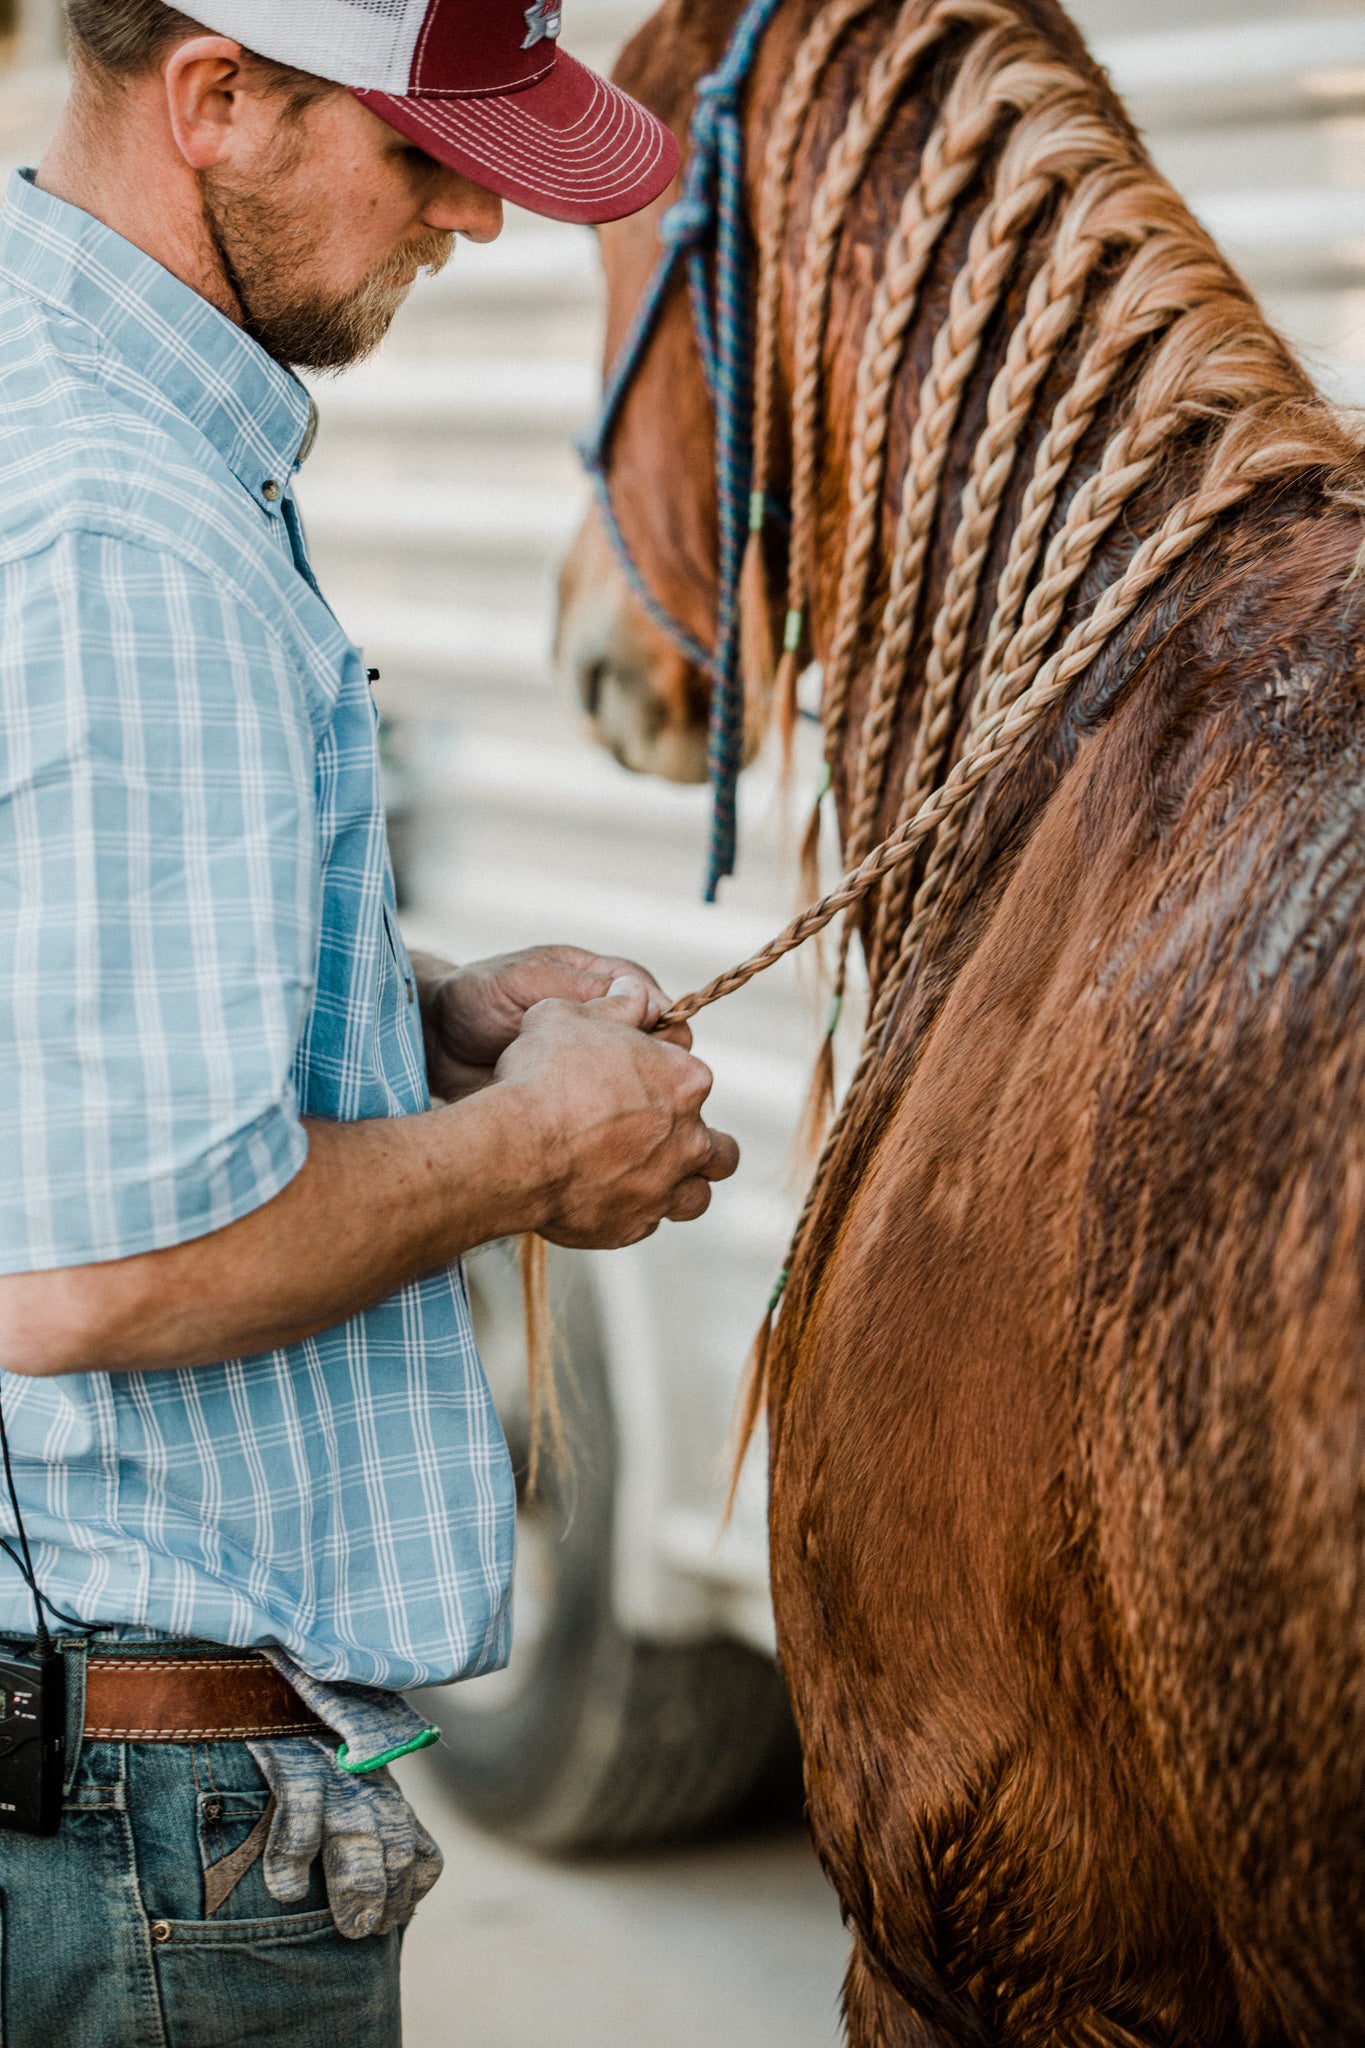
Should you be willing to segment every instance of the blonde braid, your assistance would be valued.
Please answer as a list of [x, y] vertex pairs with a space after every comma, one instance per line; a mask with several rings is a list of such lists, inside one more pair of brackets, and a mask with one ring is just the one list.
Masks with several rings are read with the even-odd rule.
[[766, 708], [772, 688], [774, 669], [767, 566], [764, 550], [767, 490], [771, 478], [774, 411], [777, 396], [782, 267], [796, 155], [819, 87], [840, 41], [857, 20], [869, 11], [875, 0], [835, 0], [818, 17], [799, 49], [779, 105], [765, 159], [758, 227], [759, 281], [757, 295], [754, 389], [753, 466], [751, 482], [750, 536], [741, 578], [741, 658], [748, 706]]
[[[1174, 437], [1214, 411], [1230, 409], [1253, 378], [1268, 395], [1260, 404], [1305, 402], [1305, 380], [1279, 344], [1262, 332], [1228, 335], [1222, 308], [1206, 306], [1187, 313], [1172, 329], [1138, 390], [1132, 425], [1110, 443], [1100, 470], [1074, 498], [1066, 523], [1049, 550], [1042, 577], [998, 676], [983, 676], [965, 746], [970, 751], [994, 721], [1031, 691], [1067, 600], [1107, 532], [1132, 498], [1153, 476]], [[870, 1029], [881, 1029], [910, 968], [949, 873], [966, 817], [961, 809], [941, 836], [917, 896], [896, 964], [879, 993]], [[1244, 409], [1225, 433], [1207, 472], [1211, 487], [1223, 489], [1229, 449], [1241, 447], [1243, 437], [1232, 434], [1249, 415]], [[1103, 600], [1091, 618], [1104, 617]]]
[[[878, 522], [890, 401], [908, 325], [929, 256], [951, 211], [948, 194], [964, 191], [1001, 112], [1033, 108], [1071, 89], [1071, 76], [1062, 66], [1042, 63], [1045, 47], [1038, 38], [1015, 34], [985, 36], [960, 69], [934, 140], [926, 151], [927, 176], [917, 182], [919, 209], [907, 208], [901, 218], [916, 218], [918, 230], [907, 241], [904, 257], [888, 265], [872, 314], [859, 372], [861, 420], [855, 423], [855, 447], [864, 458], [854, 489], [862, 497], [846, 550], [842, 597], [856, 600], [852, 625], [831, 684], [827, 677], [823, 710], [826, 757], [832, 763], [840, 753], [852, 652], [873, 536]], [[948, 325], [926, 391], [938, 445], [946, 451], [982, 335], [1017, 257], [1020, 235], [1051, 187], [1042, 179], [1025, 186], [1012, 179], [1011, 143], [995, 200], [979, 224]], [[895, 712], [895, 690], [884, 679], [880, 697], [875, 684], [864, 726], [860, 778], [850, 836], [851, 857], [856, 863], [870, 844]], [[847, 923], [841, 936], [827, 1039], [816, 1068], [806, 1123], [818, 1132], [833, 1102], [832, 1032], [843, 1010], [851, 929]], [[922, 210], [931, 193], [940, 203], [931, 213]], [[985, 98], [969, 121], [962, 110]], [[926, 467], [918, 428], [919, 474]]]
[[862, 621], [869, 569], [879, 525], [892, 396], [908, 333], [928, 266], [963, 194], [977, 174], [986, 148], [1004, 112], [1018, 110], [1038, 53], [1036, 41], [1013, 27], [984, 35], [963, 61], [926, 145], [918, 177], [906, 197], [876, 291], [858, 371], [856, 407], [850, 455], [850, 503], [835, 622], [825, 663], [823, 706], [827, 760], [837, 760], [841, 747], [853, 658]]
[[[898, 824], [914, 814], [937, 778], [965, 668], [970, 629], [979, 600], [981, 578], [995, 535], [1005, 495], [1016, 468], [1022, 434], [1042, 383], [1079, 316], [1097, 263], [1114, 245], [1141, 239], [1147, 231], [1132, 204], [1137, 191], [1150, 177], [1142, 166], [1108, 166], [1092, 172], [1081, 184], [1058, 229], [1056, 244], [1030, 286], [1024, 317], [1011, 335], [1006, 357], [988, 396], [986, 430], [977, 444], [952, 549], [949, 575], [935, 624], [925, 680], [925, 710], [915, 751], [907, 768]], [[872, 968], [874, 983], [889, 937], [901, 928], [911, 871], [902, 867], [887, 887], [880, 908]]]
[[[993, 197], [973, 231], [965, 263], [954, 282], [948, 317], [936, 337], [931, 365], [920, 394], [890, 582], [861, 736], [858, 787], [848, 836], [850, 862], [860, 862], [873, 842], [929, 548], [938, 512], [940, 490], [965, 394], [978, 362], [985, 332], [996, 312], [1031, 222], [1054, 192], [1057, 179], [1083, 176], [1093, 161], [1112, 157], [1112, 138], [1063, 66], [1034, 63], [1018, 67], [1024, 112], [1001, 158]], [[951, 724], [953, 697], [941, 690], [926, 692], [910, 785], [933, 786], [926, 762], [941, 753]], [[842, 1006], [852, 928], [847, 921], [841, 937], [835, 989], [836, 1016]], [[824, 1085], [828, 1059], [817, 1069], [823, 1099], [833, 1092]]]
[[805, 617], [807, 581], [814, 550], [817, 496], [818, 438], [824, 336], [835, 257], [849, 206], [918, 63], [957, 25], [995, 25], [1006, 16], [993, 0], [937, 0], [925, 18], [923, 0], [907, 0], [887, 45], [879, 55], [824, 172], [812, 206], [796, 315], [792, 412], [792, 519], [785, 656], [790, 669], [796, 664]]
[[1180, 217], [1174, 229], [1155, 231], [1124, 273], [1100, 311], [1097, 332], [1082, 361], [1071, 389], [1060, 399], [1035, 461], [1035, 470], [1015, 527], [1008, 560], [1001, 574], [982, 672], [989, 675], [999, 672], [1030, 587], [1043, 540], [1072, 460], [1140, 343], [1150, 340], [1190, 307], [1226, 299], [1230, 282], [1226, 267], [1208, 244], [1192, 246], [1192, 222], [1172, 193], [1154, 184], [1150, 201], [1143, 199], [1144, 211], [1164, 201]]
[[[948, 317], [937, 336], [913, 434], [889, 592], [882, 620], [861, 743], [860, 789], [850, 828], [850, 859], [857, 865], [871, 845], [928, 555], [939, 506], [939, 496], [965, 392], [978, 363], [985, 332], [1019, 256], [1022, 239], [1063, 174], [1086, 172], [1097, 158], [1112, 157], [1113, 135], [1082, 101], [1063, 70], [1069, 89], [1064, 95], [1054, 92], [1022, 119], [1002, 158], [995, 196], [975, 226], [966, 261], [954, 284]], [[926, 760], [945, 740], [952, 703], [925, 696], [917, 753]]]
[[763, 491], [770, 479], [773, 416], [776, 393], [783, 255], [791, 204], [791, 186], [796, 156], [819, 86], [838, 45], [851, 26], [874, 5], [876, 0], [836, 0], [817, 19], [798, 52], [779, 105], [765, 159], [758, 239], [759, 279], [757, 294], [754, 401], [754, 490]]

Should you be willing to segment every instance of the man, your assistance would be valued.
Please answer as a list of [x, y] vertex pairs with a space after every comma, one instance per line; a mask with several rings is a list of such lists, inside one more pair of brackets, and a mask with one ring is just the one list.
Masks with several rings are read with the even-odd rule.
[[504, 1657], [514, 1489], [471, 1334], [459, 1256], [488, 1239], [531, 1230], [567, 1246], [616, 1247], [702, 1213], [738, 1152], [701, 1120], [711, 1079], [684, 1039], [650, 1034], [666, 1000], [642, 969], [558, 948], [462, 971], [406, 956], [394, 919], [366, 672], [315, 586], [290, 483], [311, 437], [311, 406], [292, 369], [340, 367], [376, 345], [419, 271], [499, 231], [503, 196], [564, 220], [616, 218], [657, 196], [676, 170], [676, 146], [654, 119], [560, 54], [550, 0], [213, 0], [196, 22], [149, 0], [70, 0], [75, 84], [50, 154], [12, 184], [0, 220], [0, 1376], [17, 1492], [0, 1632], [17, 1652], [42, 1644], [32, 1598], [62, 1638], [70, 1695], [65, 1811], [55, 1839], [0, 1832], [4, 2039], [15, 2048], [398, 2041], [397, 1933], [438, 1866], [383, 1763], [428, 1738], [397, 1692], [490, 1669]]

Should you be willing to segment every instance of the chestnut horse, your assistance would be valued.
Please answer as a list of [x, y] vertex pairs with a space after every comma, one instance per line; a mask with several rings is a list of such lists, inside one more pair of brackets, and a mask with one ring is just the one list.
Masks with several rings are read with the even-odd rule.
[[[801, 1730], [813, 1833], [854, 1935], [845, 2011], [854, 2048], [976, 2044], [1331, 2044], [1365, 2040], [1365, 625], [1358, 450], [1147, 159], [1121, 108], [1055, 0], [851, 1], [814, 58], [827, 0], [787, 0], [769, 29], [744, 102], [749, 211], [756, 247], [777, 259], [771, 363], [757, 362], [767, 484], [794, 501], [794, 533], [765, 536], [773, 630], [789, 609], [823, 668], [835, 793], [850, 854], [860, 859], [979, 745], [1010, 703], [1034, 707], [1013, 745], [859, 914], [878, 1027], [802, 1236], [768, 1363], [773, 1586], [781, 1653]], [[716, 513], [711, 414], [684, 292], [667, 305], [613, 440], [614, 513], [650, 591], [704, 644], [714, 636]], [[696, 763], [706, 688], [664, 645], [589, 536], [567, 572], [563, 637], [623, 759]], [[695, 82], [725, 51], [740, 0], [668, 0], [620, 60], [618, 78], [686, 136]], [[623, 335], [656, 251], [654, 217], [605, 233], [612, 343]], [[899, 74], [887, 54], [937, 20]]]

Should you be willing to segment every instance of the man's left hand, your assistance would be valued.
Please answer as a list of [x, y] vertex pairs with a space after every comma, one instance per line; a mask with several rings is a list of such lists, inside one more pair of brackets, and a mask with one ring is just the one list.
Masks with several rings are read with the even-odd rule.
[[[452, 1103], [491, 1084], [497, 1063], [520, 1035], [526, 1013], [542, 1001], [559, 1000], [581, 1005], [601, 1000], [622, 977], [640, 982], [650, 1000], [644, 1028], [649, 1029], [669, 1007], [669, 998], [648, 971], [632, 961], [601, 956], [574, 947], [549, 945], [460, 968], [420, 952], [413, 957], [424, 1027], [430, 1085], [434, 1097]], [[690, 1051], [692, 1035], [685, 1027], [662, 1035]]]

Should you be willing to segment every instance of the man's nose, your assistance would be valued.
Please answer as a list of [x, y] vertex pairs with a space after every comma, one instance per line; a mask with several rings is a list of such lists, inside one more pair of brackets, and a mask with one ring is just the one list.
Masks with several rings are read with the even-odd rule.
[[504, 226], [504, 203], [500, 197], [457, 173], [449, 171], [421, 216], [424, 226], [441, 231], [457, 233], [476, 243], [488, 243], [498, 238]]

